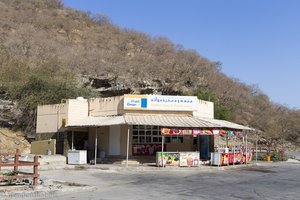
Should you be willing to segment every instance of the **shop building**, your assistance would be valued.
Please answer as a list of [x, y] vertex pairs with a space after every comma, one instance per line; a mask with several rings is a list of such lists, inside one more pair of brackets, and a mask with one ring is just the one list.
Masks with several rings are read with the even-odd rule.
[[60, 104], [38, 106], [37, 113], [37, 119], [36, 136], [38, 140], [47, 139], [56, 139], [57, 145], [57, 153], [66, 155], [69, 149], [75, 149], [79, 150], [84, 148], [84, 140], [88, 140], [89, 146], [89, 159], [102, 156], [119, 158], [155, 156], [157, 151], [179, 152], [177, 151], [185, 152], [200, 151], [207, 152], [208, 160], [216, 145], [215, 136], [225, 130], [244, 131], [252, 130], [247, 127], [226, 121], [214, 119], [214, 106], [212, 102], [200, 100], [193, 96], [138, 95], [124, 95], [115, 97], [86, 99], [82, 98], [72, 99], [68, 99], [64, 102]]

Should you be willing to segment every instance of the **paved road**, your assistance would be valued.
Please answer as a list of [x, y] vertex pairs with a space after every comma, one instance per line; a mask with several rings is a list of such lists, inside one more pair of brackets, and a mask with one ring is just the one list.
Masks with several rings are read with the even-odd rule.
[[58, 200], [77, 199], [123, 199], [149, 199], [153, 200], [160, 199], [223, 199], [299, 199], [300, 195], [300, 163], [272, 163], [252, 167], [220, 170], [212, 170], [208, 171], [202, 170], [165, 170], [142, 172], [125, 171], [119, 172], [114, 172], [102, 170], [78, 170], [52, 171], [43, 172], [42, 177], [46, 179], [49, 178], [82, 183], [96, 186], [97, 190], [88, 192], [67, 194], [62, 196], [53, 197]]
[[298, 160], [300, 160], [300, 152], [299, 151], [297, 152], [293, 151], [295, 152], [285, 152], [286, 155], [293, 157]]

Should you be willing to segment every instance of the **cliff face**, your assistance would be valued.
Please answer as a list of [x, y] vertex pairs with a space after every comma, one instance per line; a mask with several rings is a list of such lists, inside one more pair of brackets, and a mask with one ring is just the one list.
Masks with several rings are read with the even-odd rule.
[[[19, 149], [21, 153], [30, 153], [30, 145], [28, 141], [24, 138], [25, 135], [21, 132], [14, 132], [4, 128], [0, 128], [0, 147], [1, 145], [0, 152], [0, 156], [7, 155], [12, 155], [15, 153], [16, 149]], [[0, 159], [1, 161], [1, 156]]]
[[[38, 68], [46, 66], [50, 75], [55, 82], [55, 77], [70, 79], [66, 76], [75, 77], [78, 87], [90, 87], [96, 90], [98, 96], [112, 96], [130, 93], [151, 94], [149, 93], [179, 95], [185, 94], [192, 95], [200, 95], [201, 98], [214, 99], [215, 103], [221, 106], [220, 112], [230, 112], [230, 120], [260, 129], [269, 134], [276, 132], [284, 132], [279, 139], [288, 135], [296, 141], [300, 139], [300, 130], [297, 124], [300, 124], [299, 110], [293, 110], [281, 105], [272, 104], [268, 97], [255, 86], [248, 86], [238, 80], [233, 80], [220, 72], [221, 66], [219, 62], [212, 62], [192, 50], [188, 50], [179, 45], [174, 44], [166, 38], [158, 37], [154, 38], [142, 33], [131, 30], [122, 29], [112, 24], [109, 19], [101, 15], [94, 16], [64, 7], [59, 0], [0, 0], [0, 71], [1, 77], [0, 88], [0, 126], [11, 126], [15, 123], [22, 127], [27, 127], [27, 122], [18, 123], [23, 111], [16, 107], [19, 98], [13, 98], [9, 91], [15, 85], [21, 86], [25, 84], [27, 75], [32, 73]], [[39, 95], [31, 95], [30, 102], [40, 103]], [[33, 117], [34, 112], [22, 109], [32, 114], [27, 116]], [[31, 120], [31, 126], [35, 123]]]
[[14, 124], [15, 123], [13, 119], [13, 111], [14, 105], [12, 101], [7, 98], [5, 90], [0, 88], [0, 127], [12, 127]]

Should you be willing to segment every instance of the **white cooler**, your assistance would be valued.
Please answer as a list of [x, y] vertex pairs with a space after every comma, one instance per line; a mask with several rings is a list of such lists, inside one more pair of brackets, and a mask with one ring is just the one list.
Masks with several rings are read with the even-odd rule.
[[68, 152], [68, 164], [75, 164], [73, 165], [80, 164], [87, 164], [87, 151], [85, 150], [71, 150], [69, 151]]

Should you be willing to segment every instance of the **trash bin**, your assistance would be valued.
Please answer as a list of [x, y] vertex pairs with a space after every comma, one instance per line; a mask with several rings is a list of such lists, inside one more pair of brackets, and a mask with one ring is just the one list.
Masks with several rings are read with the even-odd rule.
[[270, 155], [266, 155], [266, 161], [271, 161], [271, 159]]

